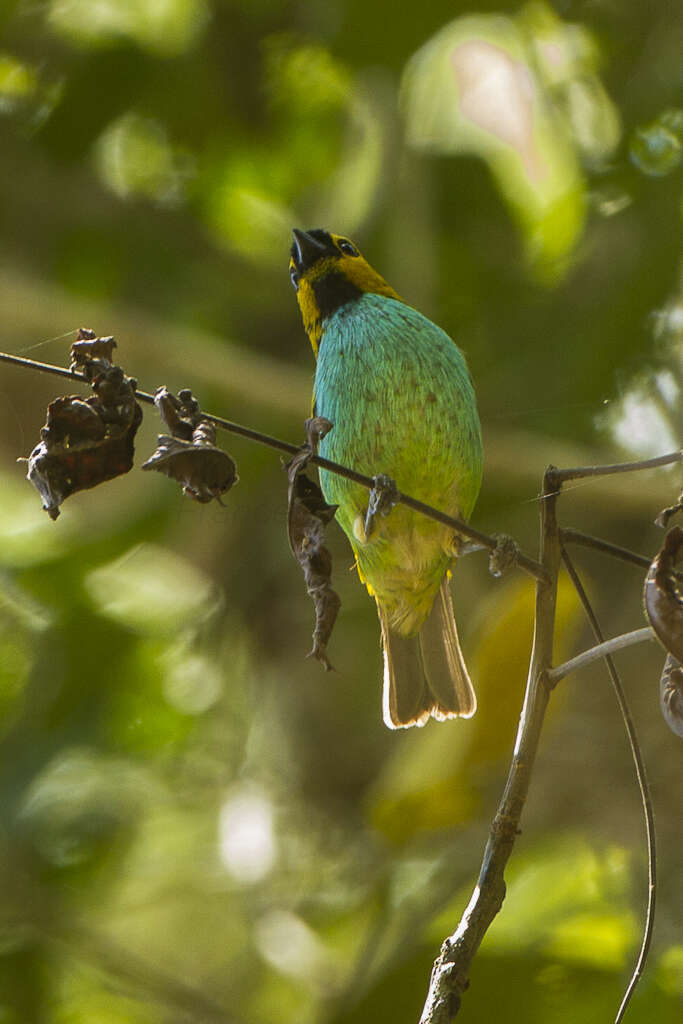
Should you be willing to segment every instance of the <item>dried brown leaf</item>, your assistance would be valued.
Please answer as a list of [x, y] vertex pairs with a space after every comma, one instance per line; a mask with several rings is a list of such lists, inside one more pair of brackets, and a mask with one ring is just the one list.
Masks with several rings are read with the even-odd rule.
[[[162, 386], [155, 392], [155, 405], [162, 420], [169, 430], [172, 436], [186, 440], [191, 440], [195, 429], [202, 420], [200, 405], [194, 397], [189, 389], [182, 389], [176, 397], [167, 387]], [[215, 442], [215, 426], [204, 419], [204, 421], [213, 433], [211, 443]]]
[[679, 553], [683, 550], [683, 529], [674, 526], [668, 533], [662, 548], [651, 564], [644, 586], [644, 601], [646, 613], [649, 621], [662, 644], [677, 660], [683, 662], [683, 604], [674, 572]]
[[41, 440], [29, 456], [27, 477], [39, 492], [44, 508], [53, 520], [57, 518], [63, 501], [77, 491], [94, 487], [129, 471], [133, 464], [135, 435], [142, 419], [142, 412], [134, 396], [134, 384], [118, 366], [99, 367], [91, 384], [94, 394], [85, 399], [75, 395], [59, 397], [48, 406], [45, 426], [41, 430]]
[[668, 533], [662, 548], [651, 564], [644, 586], [644, 600], [646, 615], [657, 636], [669, 654], [660, 679], [660, 707], [668, 725], [676, 734], [683, 735], [683, 670], [681, 666], [683, 659], [683, 603], [676, 579], [675, 568], [679, 556], [683, 551], [683, 529], [674, 526]]
[[215, 499], [219, 500], [221, 495], [227, 492], [238, 480], [235, 462], [225, 451], [202, 442], [196, 443], [161, 434], [158, 439], [158, 447], [151, 457], [141, 466], [142, 470], [156, 470], [177, 481], [183, 486], [183, 492], [203, 504]]
[[143, 464], [142, 469], [159, 471], [182, 484], [184, 494], [202, 503], [220, 499], [238, 480], [236, 464], [229, 454], [216, 446], [216, 427], [202, 412], [198, 402], [186, 388], [176, 396], [165, 387], [160, 387], [155, 394], [155, 404], [163, 421], [171, 431], [171, 435], [159, 435], [157, 448], [151, 457]]
[[290, 547], [303, 572], [308, 594], [313, 600], [316, 620], [313, 636], [313, 646], [309, 656], [315, 657], [328, 671], [333, 668], [327, 656], [327, 647], [341, 603], [339, 596], [331, 587], [332, 558], [325, 544], [325, 527], [334, 516], [337, 506], [327, 504], [318, 485], [308, 478], [303, 472], [321, 437], [332, 427], [331, 423], [322, 417], [306, 421], [307, 442], [286, 466], [288, 474], [288, 532]]
[[663, 509], [658, 515], [654, 521], [656, 525], [662, 528], [666, 528], [671, 518], [683, 509], [683, 490], [682, 490], [676, 503]]
[[118, 346], [113, 336], [97, 337], [95, 332], [89, 329], [80, 328], [77, 339], [72, 345], [70, 354], [71, 358], [70, 369], [82, 368], [89, 362], [93, 360], [103, 360], [111, 364], [113, 351]]
[[676, 658], [669, 654], [666, 659], [660, 680], [660, 706], [662, 714], [670, 729], [679, 736], [683, 737], [683, 668]]

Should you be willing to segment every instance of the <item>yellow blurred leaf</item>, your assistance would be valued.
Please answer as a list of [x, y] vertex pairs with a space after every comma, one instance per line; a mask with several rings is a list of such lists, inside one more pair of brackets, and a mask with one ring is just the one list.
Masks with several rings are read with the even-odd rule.
[[[478, 628], [479, 640], [471, 663], [478, 696], [478, 711], [473, 720], [468, 762], [472, 770], [496, 762], [511, 753], [525, 686], [532, 643], [535, 599], [535, 589], [531, 581], [518, 577], [496, 589], [478, 611], [479, 624]], [[576, 635], [581, 619], [580, 606], [571, 583], [566, 577], [561, 577], [558, 586], [555, 635], [555, 664], [564, 661], [573, 654]], [[566, 688], [560, 686], [553, 694], [548, 711], [549, 721], [562, 710]]]
[[545, 950], [552, 956], [567, 961], [579, 962], [604, 969], [610, 968], [619, 969], [625, 965], [626, 957], [636, 938], [637, 932], [635, 919], [631, 912], [611, 913], [607, 911], [602, 913], [586, 912], [569, 916], [555, 927]]
[[20, 61], [12, 55], [5, 53], [0, 53], [0, 102], [0, 111], [3, 105], [8, 99], [26, 96], [32, 93], [36, 87], [36, 75], [34, 70], [28, 65]]
[[657, 972], [660, 983], [664, 990], [683, 999], [683, 945], [679, 944], [670, 947], [664, 952], [659, 961]]

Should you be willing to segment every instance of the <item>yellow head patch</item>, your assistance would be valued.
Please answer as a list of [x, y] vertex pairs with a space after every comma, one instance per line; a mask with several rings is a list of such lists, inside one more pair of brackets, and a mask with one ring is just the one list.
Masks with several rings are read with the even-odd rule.
[[297, 297], [305, 328], [316, 356], [318, 349], [324, 320], [349, 301], [365, 293], [372, 293], [398, 299], [398, 295], [364, 258], [352, 242], [342, 236], [319, 230], [308, 232], [295, 231], [295, 239], [290, 260], [290, 273], [297, 292]]

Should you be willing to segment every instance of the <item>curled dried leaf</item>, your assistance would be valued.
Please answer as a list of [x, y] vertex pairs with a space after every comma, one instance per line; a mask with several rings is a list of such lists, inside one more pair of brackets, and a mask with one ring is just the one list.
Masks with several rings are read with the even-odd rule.
[[670, 729], [679, 736], [683, 737], [683, 668], [678, 660], [669, 654], [666, 660], [660, 679], [660, 706], [662, 714]]
[[168, 428], [172, 436], [186, 440], [191, 440], [195, 429], [203, 421], [209, 430], [214, 432], [207, 439], [214, 443], [216, 438], [215, 426], [202, 416], [200, 405], [189, 389], [182, 389], [176, 397], [167, 387], [161, 386], [155, 393], [155, 405], [162, 420]]
[[76, 341], [72, 344], [70, 356], [71, 358], [70, 369], [85, 368], [86, 365], [94, 360], [101, 360], [111, 364], [113, 351], [118, 345], [112, 336], [102, 337], [97, 337], [95, 332], [89, 329], [80, 328]]
[[216, 426], [204, 416], [198, 403], [189, 390], [183, 390], [176, 396], [163, 386], [155, 393], [155, 405], [172, 435], [159, 435], [157, 448], [151, 457], [143, 464], [142, 469], [159, 471], [182, 484], [184, 494], [202, 503], [220, 499], [238, 480], [236, 464], [229, 454], [216, 446]]
[[663, 547], [652, 562], [646, 578], [644, 589], [644, 600], [646, 615], [657, 636], [667, 651], [683, 663], [683, 603], [678, 587], [674, 569], [679, 556], [683, 549], [683, 529], [674, 526], [667, 534]]
[[315, 657], [328, 671], [333, 668], [327, 656], [327, 647], [341, 603], [339, 596], [331, 587], [332, 558], [324, 542], [325, 527], [334, 516], [337, 506], [327, 504], [319, 487], [302, 472], [317, 447], [318, 440], [333, 426], [328, 420], [319, 417], [306, 421], [307, 442], [286, 466], [288, 474], [288, 532], [290, 547], [303, 572], [308, 593], [314, 602], [315, 624], [312, 649], [309, 655]]
[[186, 441], [166, 435], [159, 435], [158, 446], [154, 453], [142, 466], [142, 470], [155, 470], [177, 481], [182, 485], [184, 493], [200, 503], [206, 503], [214, 499], [219, 500], [238, 480], [235, 462], [227, 453], [220, 449], [202, 442]]
[[678, 501], [672, 505], [665, 508], [659, 513], [654, 522], [658, 526], [662, 528], [666, 528], [671, 518], [683, 509], [683, 490], [681, 490]]
[[671, 518], [683, 509], [683, 489], [681, 489], [677, 502], [663, 509], [657, 516], [654, 521], [655, 525], [666, 529]]
[[674, 526], [668, 533], [662, 548], [651, 564], [644, 586], [644, 600], [646, 615], [657, 636], [666, 649], [668, 654], [660, 680], [660, 707], [665, 720], [672, 731], [683, 736], [683, 629], [683, 601], [678, 588], [675, 566], [683, 550], [683, 529]]
[[53, 520], [57, 518], [63, 501], [77, 491], [94, 487], [129, 471], [133, 464], [135, 435], [142, 419], [142, 411], [135, 399], [135, 382], [125, 376], [119, 366], [98, 366], [91, 384], [94, 393], [86, 399], [73, 395], [59, 397], [48, 406], [45, 426], [41, 430], [41, 440], [29, 456], [27, 477], [39, 492], [44, 508]]

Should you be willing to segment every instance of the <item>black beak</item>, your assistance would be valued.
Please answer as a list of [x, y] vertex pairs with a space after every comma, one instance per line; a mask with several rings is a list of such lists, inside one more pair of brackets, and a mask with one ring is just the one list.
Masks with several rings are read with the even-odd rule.
[[315, 238], [311, 233], [297, 229], [293, 229], [294, 243], [292, 249], [292, 253], [298, 270], [303, 270], [308, 268], [312, 265], [327, 252], [327, 248], [324, 243]]

